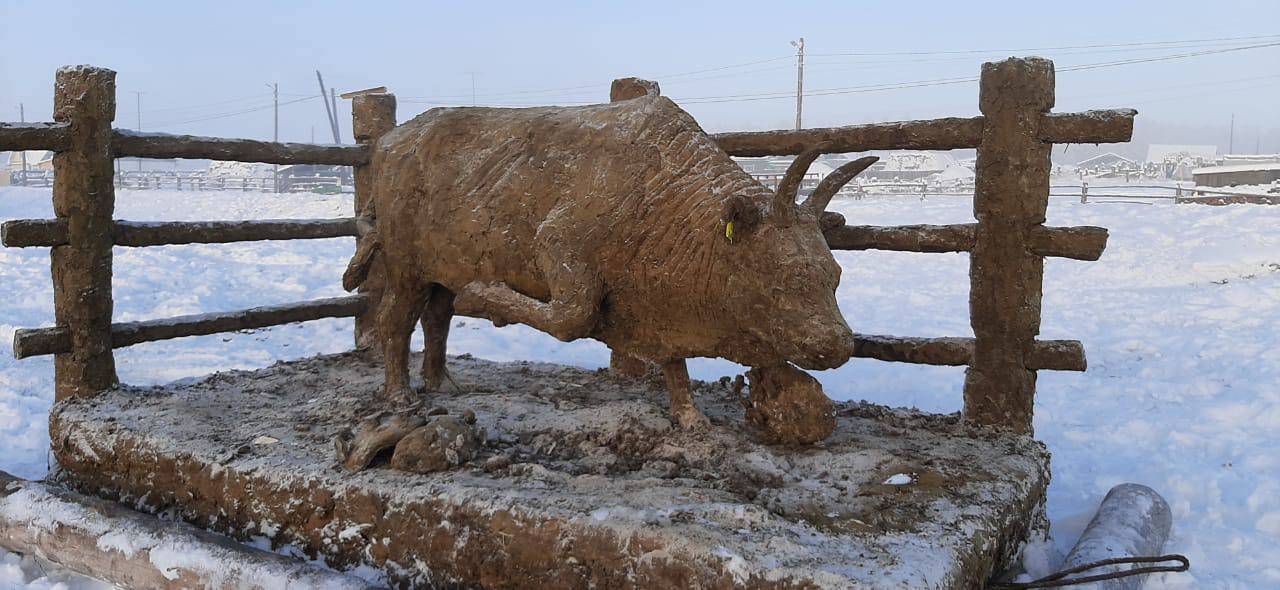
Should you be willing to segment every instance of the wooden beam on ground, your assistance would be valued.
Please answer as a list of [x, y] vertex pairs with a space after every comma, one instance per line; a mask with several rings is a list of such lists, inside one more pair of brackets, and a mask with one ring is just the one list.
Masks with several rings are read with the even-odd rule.
[[[222, 243], [275, 240], [316, 239], [357, 236], [357, 224], [354, 218], [325, 219], [171, 222], [136, 222], [116, 220], [112, 232], [113, 244], [117, 246], [138, 247], [206, 243]], [[65, 220], [11, 220], [0, 225], [0, 241], [6, 247], [55, 247], [67, 244], [67, 225]]]
[[[964, 337], [945, 337], [933, 338], [856, 334], [854, 357], [893, 362], [946, 366], [963, 366], [971, 363], [976, 339]], [[1085, 353], [1081, 342], [1073, 340], [1036, 340], [1026, 363], [1028, 369], [1045, 370], [1082, 371], [1086, 369]]]
[[823, 153], [840, 153], [895, 149], [944, 150], [976, 147], [980, 143], [983, 121], [981, 117], [970, 118], [945, 118], [932, 120], [879, 123], [829, 128], [751, 132], [732, 132], [715, 134], [711, 136], [729, 155], [743, 157], [781, 155], [795, 155], [824, 143]]
[[59, 486], [22, 480], [0, 470], [0, 547], [17, 553], [40, 556], [73, 571], [131, 589], [302, 587], [353, 590], [371, 588], [366, 581], [311, 565], [297, 559], [242, 545], [228, 538], [181, 523], [138, 512], [106, 500], [77, 493]]
[[29, 123], [10, 123], [0, 122], [0, 151], [49, 150], [57, 152], [66, 150], [71, 145], [70, 124], [61, 122]]
[[[329, 318], [353, 317], [365, 310], [365, 298], [359, 295], [346, 296], [235, 311], [181, 316], [156, 320], [111, 324], [110, 348], [120, 348], [145, 342], [192, 336], [205, 335]], [[15, 332], [13, 346], [14, 356], [19, 359], [35, 356], [64, 353], [71, 349], [68, 330], [62, 326], [32, 329], [20, 329]]]
[[1131, 140], [1134, 122], [1137, 112], [1133, 109], [1112, 109], [1110, 110], [1092, 110], [1079, 113], [1049, 113], [1041, 117], [1038, 138], [1043, 142], [1060, 144], [1073, 143], [1110, 143], [1127, 142]]
[[323, 145], [298, 143], [282, 143], [256, 140], [221, 138], [155, 133], [143, 133], [118, 129], [113, 132], [112, 145], [115, 157], [174, 158], [205, 159], [282, 164], [348, 165], [353, 166], [368, 164], [370, 157], [368, 149], [362, 146]]

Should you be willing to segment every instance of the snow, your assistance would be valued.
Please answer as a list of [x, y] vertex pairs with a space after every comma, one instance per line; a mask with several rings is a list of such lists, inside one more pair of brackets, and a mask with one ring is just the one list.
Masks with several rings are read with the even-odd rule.
[[911, 475], [906, 473], [897, 473], [884, 480], [883, 485], [901, 486], [910, 484], [913, 480]]
[[[1050, 225], [1098, 225], [1111, 229], [1109, 248], [1098, 263], [1053, 259], [1046, 263], [1042, 337], [1084, 341], [1091, 367], [1087, 373], [1040, 372], [1034, 428], [1054, 456], [1048, 507], [1054, 541], [1030, 546], [1026, 559], [1043, 571], [1057, 566], [1112, 485], [1128, 481], [1149, 485], [1169, 499], [1175, 522], [1166, 551], [1185, 553], [1192, 561], [1191, 573], [1157, 576], [1147, 588], [1260, 588], [1280, 584], [1280, 453], [1280, 271], [1280, 206], [1236, 205], [1217, 207], [1138, 202], [1090, 202], [1052, 198], [1048, 218]], [[115, 320], [126, 322], [343, 295], [339, 277], [354, 247], [351, 238], [115, 250]], [[836, 254], [844, 269], [838, 297], [848, 320], [857, 332], [911, 336], [969, 336], [967, 255], [860, 252]], [[47, 249], [0, 249], [0, 394], [0, 469], [34, 479], [47, 472], [47, 412], [52, 400], [52, 359], [44, 357], [15, 362], [8, 348], [14, 329], [52, 324], [52, 300]], [[260, 368], [278, 360], [349, 350], [353, 340], [350, 319], [145, 344], [116, 351], [120, 379], [133, 384], [161, 383], [227, 369]], [[273, 194], [231, 192], [120, 191], [116, 216], [137, 221], [341, 217], [351, 214], [351, 195]], [[963, 369], [856, 360], [839, 369], [816, 374], [830, 396], [953, 413], [962, 407]], [[451, 351], [497, 360], [531, 359], [594, 367], [608, 365], [607, 349], [590, 341], [563, 343], [519, 325], [496, 329], [482, 320], [459, 318], [451, 336]], [[966, 197], [914, 198], [885, 197], [832, 203], [853, 225], [972, 222], [972, 202]], [[0, 186], [0, 219], [51, 217], [49, 190]], [[67, 579], [0, 552], [0, 587], [62, 588]], [[690, 364], [694, 378], [710, 379], [741, 370], [724, 360], [697, 360]]]

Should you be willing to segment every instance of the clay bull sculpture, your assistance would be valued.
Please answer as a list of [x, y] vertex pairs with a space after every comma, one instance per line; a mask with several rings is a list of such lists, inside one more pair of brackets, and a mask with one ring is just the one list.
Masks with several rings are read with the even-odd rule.
[[373, 223], [344, 276], [344, 288], [355, 289], [376, 265], [384, 282], [377, 322], [385, 360], [385, 395], [398, 402], [412, 400], [408, 369], [409, 339], [419, 317], [427, 339], [422, 375], [428, 390], [446, 381], [445, 346], [453, 314], [488, 318], [498, 326], [520, 322], [565, 341], [588, 337], [603, 341], [616, 353], [658, 364], [664, 372], [673, 420], [687, 429], [708, 421], [692, 402], [685, 358], [721, 357], [756, 368], [792, 363], [807, 369], [829, 369], [845, 363], [853, 353], [854, 339], [834, 299], [841, 272], [820, 231], [819, 220], [832, 195], [876, 158], [852, 161], [827, 177], [802, 204], [795, 201], [802, 178], [819, 149], [799, 155], [774, 192], [747, 175], [677, 104], [658, 94], [655, 83], [626, 79], [615, 82], [612, 103], [577, 107], [432, 109], [395, 128], [377, 143], [372, 162], [374, 181], [370, 209], [360, 215]]

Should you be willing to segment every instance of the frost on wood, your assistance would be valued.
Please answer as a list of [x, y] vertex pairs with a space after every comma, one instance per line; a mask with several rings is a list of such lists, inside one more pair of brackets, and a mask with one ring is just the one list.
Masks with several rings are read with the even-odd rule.
[[[239, 536], [265, 535], [342, 568], [366, 566], [386, 572], [393, 585], [516, 587], [713, 587], [731, 578], [743, 587], [969, 588], [1002, 569], [1035, 519], [1049, 478], [1044, 446], [1024, 436], [970, 430], [955, 416], [936, 416], [863, 404], [835, 404], [836, 432], [822, 444], [799, 452], [766, 445], [747, 429], [739, 395], [728, 386], [692, 381], [694, 400], [711, 422], [703, 432], [675, 429], [660, 385], [556, 365], [450, 358], [447, 367], [460, 390], [437, 393], [432, 401], [466, 423], [470, 408], [484, 437], [458, 468], [424, 474], [402, 472], [383, 462], [354, 474], [339, 467], [333, 454], [333, 435], [380, 409], [380, 366], [362, 353], [351, 353], [287, 363], [254, 372], [230, 372], [158, 388], [121, 388], [88, 400], [59, 404], [52, 413], [53, 448], [67, 484]], [[910, 474], [912, 483], [893, 486], [897, 474]], [[275, 444], [251, 444], [262, 436], [277, 440]]]

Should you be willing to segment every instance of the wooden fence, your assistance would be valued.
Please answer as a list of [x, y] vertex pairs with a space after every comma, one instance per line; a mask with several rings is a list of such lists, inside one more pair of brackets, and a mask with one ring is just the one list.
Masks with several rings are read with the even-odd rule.
[[[1031, 58], [984, 64], [980, 89], [981, 116], [790, 131], [727, 133], [712, 136], [732, 156], [793, 155], [822, 142], [830, 154], [871, 150], [978, 148], [974, 223], [890, 227], [834, 225], [825, 232], [832, 249], [970, 253], [971, 319], [975, 337], [931, 338], [858, 335], [855, 357], [936, 365], [967, 365], [963, 411], [969, 422], [1030, 432], [1036, 370], [1085, 370], [1084, 348], [1075, 340], [1038, 341], [1043, 261], [1046, 255], [1096, 261], [1106, 244], [1107, 231], [1096, 227], [1044, 227], [1048, 196], [1051, 143], [1128, 141], [1136, 112], [1127, 110], [1052, 115], [1054, 81], [1051, 61]], [[357, 347], [371, 345], [380, 285], [370, 280], [357, 295], [252, 309], [139, 322], [112, 323], [112, 247], [361, 236], [356, 219], [138, 223], [113, 220], [112, 162], [115, 157], [196, 158], [273, 163], [343, 164], [355, 166], [355, 211], [361, 211], [371, 195], [370, 145], [395, 126], [395, 97], [388, 94], [358, 95], [352, 104], [356, 146], [327, 146], [141, 133], [111, 129], [115, 113], [115, 72], [78, 65], [57, 71], [54, 123], [0, 123], [0, 150], [46, 149], [55, 151], [54, 220], [14, 220], [3, 225], [3, 245], [14, 247], [50, 246], [54, 273], [55, 327], [17, 330], [13, 343], [16, 357], [55, 354], [56, 399], [92, 395], [117, 383], [112, 349], [150, 341], [335, 317], [355, 317]]]

